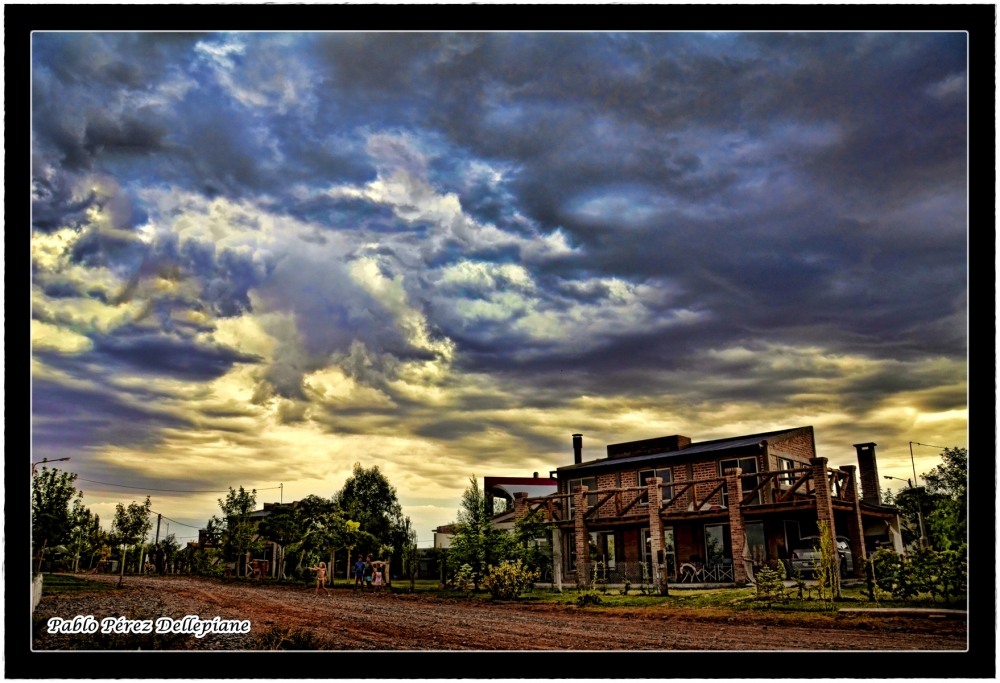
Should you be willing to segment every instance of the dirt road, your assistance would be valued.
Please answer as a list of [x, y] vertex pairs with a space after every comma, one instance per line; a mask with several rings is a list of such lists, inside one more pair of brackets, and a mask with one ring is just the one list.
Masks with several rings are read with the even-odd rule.
[[[786, 618], [721, 610], [679, 609], [660, 607], [610, 610], [550, 604], [492, 603], [402, 594], [373, 595], [337, 589], [328, 597], [299, 587], [228, 584], [196, 577], [127, 577], [125, 591], [80, 592], [44, 596], [35, 617], [92, 615], [99, 620], [105, 616], [138, 615], [139, 619], [194, 614], [204, 619], [249, 619], [253, 627], [250, 636], [228, 635], [186, 636], [176, 647], [202, 649], [250, 649], [255, 636], [274, 627], [311, 630], [325, 649], [374, 650], [541, 650], [669, 650], [673, 649], [744, 650], [834, 649], [847, 650], [961, 650], [966, 648], [965, 622], [932, 622], [916, 619], [885, 619], [871, 620], [819, 618], [799, 625]], [[35, 649], [60, 649], [68, 636], [42, 634], [36, 638]], [[96, 580], [115, 583], [118, 577], [98, 576]]]

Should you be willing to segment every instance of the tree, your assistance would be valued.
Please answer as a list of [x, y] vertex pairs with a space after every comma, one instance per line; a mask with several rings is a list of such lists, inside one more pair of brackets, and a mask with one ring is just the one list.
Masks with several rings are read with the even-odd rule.
[[32, 476], [32, 532], [33, 554], [36, 560], [35, 573], [40, 572], [46, 548], [56, 546], [68, 541], [72, 530], [73, 520], [70, 510], [70, 502], [77, 493], [74, 483], [77, 477], [75, 473], [62, 472], [56, 468], [50, 469], [42, 467], [40, 471], [36, 470]]
[[111, 532], [114, 541], [122, 546], [122, 556], [121, 571], [118, 586], [122, 586], [127, 550], [129, 546], [138, 544], [142, 542], [150, 529], [152, 524], [149, 518], [151, 507], [151, 499], [147, 496], [143, 505], [135, 502], [130, 503], [127, 508], [121, 503], [117, 504]]
[[[393, 546], [395, 553], [400, 553], [407, 541], [406, 527], [408, 518], [403, 515], [395, 488], [377, 466], [365, 468], [359, 463], [355, 463], [351, 476], [346, 479], [343, 488], [334, 496], [334, 500], [338, 505], [346, 518], [359, 522], [361, 532], [366, 532], [374, 537], [379, 545]], [[372, 553], [378, 550], [377, 545], [369, 549]]]
[[287, 546], [300, 540], [304, 534], [302, 517], [297, 507], [289, 506], [277, 507], [259, 523], [258, 532], [262, 538], [277, 544], [282, 549], [278, 560], [277, 575], [280, 579], [285, 577], [285, 550]]
[[926, 526], [934, 540], [933, 546], [941, 550], [959, 549], [967, 540], [967, 501], [968, 455], [967, 448], [945, 448], [942, 454], [943, 463], [920, 477], [925, 481], [927, 494], [932, 497], [932, 507], [929, 514], [925, 517]]
[[513, 559], [517, 552], [516, 543], [512, 535], [492, 525], [492, 515], [487, 498], [479, 488], [477, 479], [473, 476], [470, 480], [470, 487], [464, 492], [458, 516], [457, 530], [452, 541], [451, 552], [456, 564], [467, 564], [471, 567], [474, 583], [477, 590], [490, 565], [498, 565], [503, 560]]
[[243, 568], [246, 554], [260, 549], [260, 543], [257, 536], [256, 525], [251, 516], [256, 506], [256, 489], [246, 492], [242, 486], [236, 491], [230, 487], [226, 499], [217, 499], [224, 516], [220, 519], [214, 516], [212, 520], [217, 528], [221, 529], [219, 536], [219, 546], [225, 561], [237, 561], [237, 576]]
[[518, 557], [529, 570], [536, 571], [541, 576], [546, 576], [551, 572], [552, 562], [552, 549], [550, 543], [539, 543], [551, 537], [551, 525], [540, 510], [536, 510], [515, 521], [514, 539], [518, 546]]

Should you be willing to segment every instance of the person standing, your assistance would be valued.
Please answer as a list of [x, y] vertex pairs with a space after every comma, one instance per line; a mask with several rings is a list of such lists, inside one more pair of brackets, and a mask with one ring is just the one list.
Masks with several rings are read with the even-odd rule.
[[317, 572], [315, 594], [318, 594], [321, 587], [328, 596], [330, 594], [325, 585], [327, 571], [325, 562], [321, 561], [318, 566], [312, 567], [310, 569]]
[[368, 555], [364, 564], [363, 572], [365, 588], [367, 592], [372, 592], [372, 583], [374, 571], [374, 567], [371, 560], [371, 556]]
[[354, 565], [354, 573], [355, 579], [354, 590], [357, 590], [358, 586], [362, 584], [364, 567], [365, 563], [363, 560], [361, 555], [359, 555]]
[[375, 571], [374, 576], [374, 584], [376, 593], [381, 593], [383, 576], [382, 574], [381, 567], [377, 567]]

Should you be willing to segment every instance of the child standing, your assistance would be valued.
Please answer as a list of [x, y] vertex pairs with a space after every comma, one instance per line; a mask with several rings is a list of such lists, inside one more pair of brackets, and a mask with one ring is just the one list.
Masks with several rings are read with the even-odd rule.
[[319, 590], [321, 587], [328, 596], [329, 592], [325, 586], [325, 582], [327, 571], [325, 562], [320, 562], [318, 566], [309, 568], [317, 572], [315, 595], [318, 595]]
[[377, 568], [375, 572], [374, 578], [375, 592], [381, 592], [382, 582], [382, 573], [381, 568]]

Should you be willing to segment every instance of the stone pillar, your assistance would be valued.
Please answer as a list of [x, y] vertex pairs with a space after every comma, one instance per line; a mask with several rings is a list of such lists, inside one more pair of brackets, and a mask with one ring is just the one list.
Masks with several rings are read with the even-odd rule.
[[653, 579], [653, 584], [657, 586], [661, 596], [667, 593], [667, 578], [664, 550], [663, 526], [660, 514], [662, 501], [661, 478], [655, 477], [647, 480], [648, 494], [648, 506], [650, 530], [650, 550], [652, 559]]
[[[827, 468], [828, 459], [823, 457], [809, 459], [813, 470], [813, 481], [816, 501], [817, 517], [818, 521], [827, 521], [829, 528], [829, 533], [836, 549], [836, 531], [833, 512], [831, 492]], [[834, 594], [840, 597], [839, 578], [839, 565], [834, 575]]]
[[848, 474], [845, 492], [846, 498], [852, 502], [853, 509], [848, 516], [847, 534], [849, 541], [853, 563], [853, 572], [855, 577], [864, 578], [861, 559], [866, 558], [863, 530], [863, 525], [860, 507], [860, 497], [857, 485], [856, 466], [843, 466], [839, 468]]
[[725, 472], [731, 542], [734, 576], [734, 582], [741, 586], [747, 584], [747, 575], [744, 554], [745, 531], [741, 503], [743, 497], [742, 482], [742, 468], [727, 468]]
[[587, 490], [582, 487], [573, 487], [574, 501], [575, 546], [576, 554], [576, 571], [578, 585], [590, 586], [589, 559], [589, 539], [584, 517], [587, 511]]
[[553, 586], [556, 592], [562, 592], [562, 571], [563, 567], [562, 538], [562, 531], [557, 527], [553, 527], [552, 532], [553, 566]]
[[527, 501], [528, 493], [523, 491], [514, 493], [514, 499], [513, 503], [515, 520], [523, 519], [527, 514], [529, 508]]

